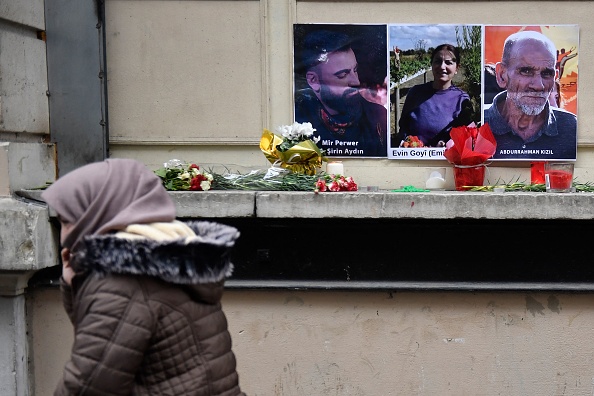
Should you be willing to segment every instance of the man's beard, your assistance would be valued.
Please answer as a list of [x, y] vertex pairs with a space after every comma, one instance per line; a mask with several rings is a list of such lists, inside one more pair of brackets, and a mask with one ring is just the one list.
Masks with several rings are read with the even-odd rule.
[[361, 97], [356, 88], [350, 88], [345, 90], [342, 94], [338, 96], [331, 92], [327, 85], [321, 84], [320, 97], [325, 106], [339, 113], [337, 116], [355, 114], [360, 114], [361, 110]]
[[[523, 113], [527, 115], [534, 116], [540, 114], [544, 109], [546, 105], [547, 101], [549, 95], [545, 93], [537, 93], [539, 94], [533, 92], [529, 93], [523, 92], [507, 92], [507, 98], [511, 100], [516, 107], [520, 109]], [[533, 97], [538, 96], [546, 100], [541, 104], [530, 104], [522, 103], [522, 97], [529, 96]]]

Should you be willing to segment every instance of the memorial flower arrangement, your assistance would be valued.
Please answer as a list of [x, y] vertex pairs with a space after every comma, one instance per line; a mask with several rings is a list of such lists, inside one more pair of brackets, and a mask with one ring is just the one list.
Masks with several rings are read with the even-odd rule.
[[444, 156], [450, 163], [454, 165], [454, 173], [456, 189], [462, 191], [469, 190], [471, 186], [482, 186], [484, 181], [485, 162], [495, 154], [496, 148], [496, 140], [487, 122], [478, 128], [474, 123], [470, 125], [452, 128], [450, 132], [451, 139], [446, 143], [446, 148], [444, 151]]
[[253, 170], [245, 174], [228, 172], [222, 174], [214, 173], [213, 190], [236, 190], [259, 191], [314, 191], [316, 181], [318, 177], [299, 173], [295, 173], [287, 169], [274, 166], [266, 170], [262, 169]]
[[325, 192], [355, 191], [359, 189], [352, 177], [346, 177], [342, 175], [325, 174], [316, 181], [314, 193]]
[[199, 166], [194, 163], [188, 163], [178, 160], [171, 160], [154, 172], [161, 178], [166, 189], [172, 191], [184, 190], [195, 191], [220, 190], [284, 191], [313, 191], [317, 193], [324, 191], [357, 191], [357, 185], [352, 178], [318, 171], [324, 161], [328, 161], [324, 152], [316, 145], [320, 138], [314, 136], [315, 130], [310, 122], [279, 126], [276, 130], [278, 134], [274, 134], [268, 130], [264, 130], [260, 143], [260, 148], [272, 165], [267, 169], [257, 169], [244, 173], [232, 172], [227, 169], [222, 173], [201, 170]]
[[210, 191], [213, 180], [213, 176], [211, 173], [201, 170], [199, 166], [194, 163], [188, 164], [176, 159], [165, 162], [162, 168], [157, 169], [154, 173], [161, 178], [164, 186], [167, 190], [174, 191]]
[[260, 140], [260, 148], [268, 160], [273, 164], [292, 171], [295, 173], [300, 173], [310, 175], [315, 175], [326, 159], [325, 154], [317, 145], [319, 138], [314, 136], [315, 130], [310, 122], [300, 123], [295, 122], [291, 125], [283, 125], [276, 128], [277, 135], [265, 129]]
[[310, 140], [317, 144], [321, 138], [317, 137], [313, 137], [313, 133], [317, 130], [309, 122], [303, 123], [298, 123], [296, 122], [291, 125], [282, 125], [276, 128], [276, 132], [282, 136], [283, 140], [278, 149], [283, 152], [288, 150], [302, 142]]
[[313, 192], [334, 191], [357, 191], [357, 186], [352, 177], [323, 173], [312, 175], [301, 173], [296, 173], [288, 169], [273, 166], [268, 169], [256, 169], [243, 174], [231, 172], [228, 169], [222, 173], [218, 173], [211, 170], [207, 171], [202, 170], [196, 163], [188, 163], [175, 159], [167, 162], [160, 168], [153, 172], [160, 178], [167, 191], [197, 191], [220, 190], [275, 191], [309, 191]]
[[[517, 179], [507, 182], [508, 181], [498, 180], [494, 185], [474, 186], [468, 189], [469, 191], [484, 192], [494, 192], [497, 188], [501, 188], [507, 192], [545, 192], [546, 190], [545, 184], [533, 184], [528, 181], [526, 182], [516, 178]], [[579, 182], [575, 180], [571, 184], [578, 193], [594, 193], [594, 182]]]
[[227, 173], [223, 174], [213, 173], [214, 178], [213, 183], [213, 190], [241, 190], [264, 191], [312, 191], [316, 193], [323, 192], [357, 191], [358, 187], [352, 177], [348, 177], [341, 175], [329, 174], [324, 172], [316, 175], [309, 175], [301, 173], [297, 173], [280, 167], [273, 166], [266, 170], [261, 169], [257, 170], [253, 170], [246, 174], [232, 173]]
[[452, 128], [450, 132], [451, 139], [446, 143], [446, 148], [443, 154], [449, 162], [455, 165], [459, 165], [470, 166], [483, 164], [495, 154], [496, 146], [496, 141], [488, 122], [478, 127], [474, 123], [470, 125]]

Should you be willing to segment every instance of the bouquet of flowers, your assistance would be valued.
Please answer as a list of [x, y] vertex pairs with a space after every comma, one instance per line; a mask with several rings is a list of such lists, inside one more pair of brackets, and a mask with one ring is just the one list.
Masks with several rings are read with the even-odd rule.
[[260, 147], [268, 160], [274, 165], [279, 165], [296, 173], [300, 173], [310, 175], [315, 175], [323, 162], [327, 160], [323, 152], [317, 145], [320, 137], [316, 138], [312, 135], [315, 131], [310, 122], [304, 123], [295, 123], [291, 125], [283, 125], [277, 128], [278, 136], [265, 129], [261, 138]]
[[495, 154], [496, 148], [496, 141], [488, 122], [477, 128], [474, 123], [470, 125], [452, 128], [450, 132], [451, 139], [446, 144], [444, 155], [449, 162], [455, 165], [462, 165], [466, 166], [479, 165], [484, 163]]
[[455, 127], [450, 132], [451, 139], [446, 144], [444, 155], [448, 161], [454, 165], [454, 174], [456, 189], [460, 191], [470, 190], [472, 186], [482, 186], [484, 182], [485, 162], [494, 155], [496, 148], [496, 141], [488, 123], [478, 127], [473, 123], [469, 126]]
[[328, 192], [351, 191], [357, 191], [358, 187], [352, 177], [346, 177], [342, 175], [326, 174], [324, 176], [319, 178], [315, 185], [315, 189], [314, 192], [316, 193], [330, 191]]
[[194, 163], [188, 164], [176, 159], [173, 159], [163, 164], [165, 165], [161, 168], [157, 169], [154, 173], [161, 178], [164, 186], [167, 190], [174, 191], [183, 190], [196, 191], [206, 191], [210, 189], [213, 181], [213, 177], [210, 173], [200, 170], [200, 167]]
[[214, 179], [213, 190], [239, 190], [262, 191], [314, 191], [317, 178], [316, 176], [299, 173], [295, 173], [287, 169], [273, 166], [266, 170], [260, 169], [251, 171], [244, 174], [227, 172], [223, 174], [213, 173]]

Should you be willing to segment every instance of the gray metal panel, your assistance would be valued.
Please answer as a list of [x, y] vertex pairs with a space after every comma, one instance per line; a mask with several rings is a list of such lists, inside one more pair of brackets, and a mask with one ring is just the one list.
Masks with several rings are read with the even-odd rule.
[[45, 5], [46, 19], [50, 128], [51, 140], [57, 144], [58, 160], [57, 168], [59, 177], [84, 164], [102, 160], [108, 156], [108, 147], [107, 108], [105, 66], [104, 5], [102, 0], [46, 0]]

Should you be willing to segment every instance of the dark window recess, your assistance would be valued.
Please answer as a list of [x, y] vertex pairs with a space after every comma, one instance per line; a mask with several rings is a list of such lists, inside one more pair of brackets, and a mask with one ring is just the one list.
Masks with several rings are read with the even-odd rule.
[[[290, 285], [306, 288], [353, 288], [386, 289], [425, 289], [424, 284], [430, 284], [433, 289], [485, 290], [552, 289], [579, 291], [594, 291], [594, 267], [590, 262], [591, 248], [588, 243], [576, 244], [580, 236], [588, 235], [594, 226], [594, 220], [485, 220], [453, 219], [449, 220], [371, 219], [209, 219], [234, 226], [242, 233], [231, 255], [235, 270], [228, 283], [230, 287], [241, 287], [242, 282], [254, 288], [280, 288]], [[55, 285], [61, 271], [57, 266], [39, 272], [31, 279], [30, 285]]]
[[594, 225], [594, 221], [556, 220], [461, 220], [330, 219], [217, 219], [240, 229], [241, 236], [233, 252], [233, 261], [236, 268], [232, 279], [268, 281], [279, 280], [373, 282], [404, 281], [423, 282], [588, 282], [594, 283], [594, 268], [589, 261], [591, 250], [587, 243], [577, 244], [578, 236], [588, 235]]

